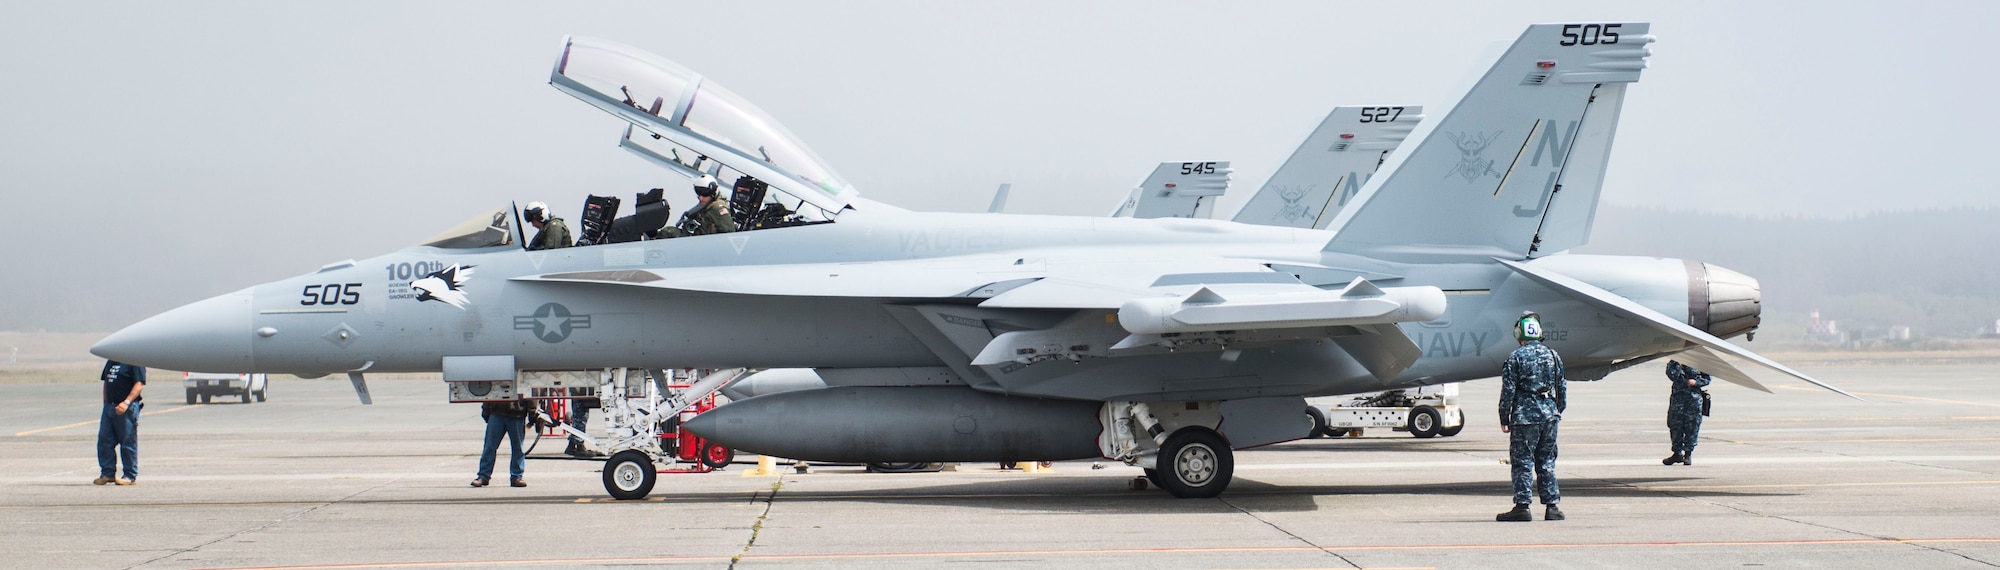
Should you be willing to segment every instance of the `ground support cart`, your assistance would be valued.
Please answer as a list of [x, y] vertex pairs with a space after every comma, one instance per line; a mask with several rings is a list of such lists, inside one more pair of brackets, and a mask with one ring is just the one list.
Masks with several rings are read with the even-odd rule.
[[1337, 397], [1308, 399], [1307, 414], [1314, 424], [1307, 438], [1359, 436], [1367, 428], [1385, 428], [1407, 432], [1418, 438], [1458, 435], [1464, 427], [1464, 415], [1458, 400], [1458, 384], [1449, 384]]
[[644, 370], [619, 368], [587, 371], [521, 371], [517, 378], [519, 393], [532, 400], [598, 399], [605, 426], [601, 437], [575, 430], [564, 422], [553, 422], [562, 435], [578, 437], [586, 448], [609, 456], [603, 469], [603, 481], [608, 494], [620, 500], [640, 499], [649, 494], [659, 473], [705, 473], [731, 461], [734, 451], [677, 428], [683, 421], [714, 407], [716, 390], [754, 371], [739, 368], [714, 371], [684, 370]]

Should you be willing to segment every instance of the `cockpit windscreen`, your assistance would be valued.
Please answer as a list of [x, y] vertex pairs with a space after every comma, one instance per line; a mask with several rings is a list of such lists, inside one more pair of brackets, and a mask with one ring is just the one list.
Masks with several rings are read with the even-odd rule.
[[470, 249], [509, 245], [513, 243], [513, 225], [511, 207], [502, 206], [464, 221], [424, 241], [419, 245], [450, 249]]

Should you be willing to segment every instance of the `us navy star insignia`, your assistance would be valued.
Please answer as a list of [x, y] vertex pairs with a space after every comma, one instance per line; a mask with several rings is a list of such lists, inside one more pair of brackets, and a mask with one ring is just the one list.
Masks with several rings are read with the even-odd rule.
[[530, 330], [539, 339], [548, 343], [557, 343], [566, 340], [575, 330], [591, 328], [592, 315], [582, 315], [574, 314], [562, 304], [552, 302], [541, 305], [532, 315], [518, 315], [514, 317], [514, 330]]

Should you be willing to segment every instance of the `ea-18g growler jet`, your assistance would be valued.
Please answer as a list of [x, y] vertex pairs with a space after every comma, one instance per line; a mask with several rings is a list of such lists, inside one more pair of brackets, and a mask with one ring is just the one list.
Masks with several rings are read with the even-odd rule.
[[1224, 491], [1233, 475], [1233, 451], [1299, 438], [1307, 431], [1302, 399], [1493, 377], [1512, 346], [1510, 324], [1526, 310], [1539, 312], [1573, 379], [1595, 379], [1621, 367], [1669, 355], [1739, 383], [1762, 388], [1719, 356], [1727, 355], [1826, 386], [1722, 339], [1755, 331], [1761, 306], [1757, 281], [1720, 267], [1675, 259], [1559, 254], [1586, 241], [1625, 90], [1640, 78], [1654, 40], [1644, 22], [1533, 25], [1438, 116], [1424, 120], [1324, 229], [1211, 220], [920, 213], [865, 199], [795, 137], [740, 96], [673, 62], [623, 45], [568, 38], [550, 76], [551, 85], [631, 124], [621, 146], [685, 176], [709, 174], [734, 187], [732, 209], [744, 231], [667, 239], [621, 218], [600, 245], [527, 252], [515, 210], [499, 207], [413, 247], [200, 301], [131, 325], [92, 348], [100, 356], [149, 366], [220, 372], [462, 372], [505, 361], [504, 373], [606, 368], [812, 368], [828, 386], [761, 396], [724, 405], [684, 423], [686, 428], [724, 445], [781, 457], [848, 462], [1056, 460], [1103, 457], [1135, 464], [1176, 497], [1208, 497]]

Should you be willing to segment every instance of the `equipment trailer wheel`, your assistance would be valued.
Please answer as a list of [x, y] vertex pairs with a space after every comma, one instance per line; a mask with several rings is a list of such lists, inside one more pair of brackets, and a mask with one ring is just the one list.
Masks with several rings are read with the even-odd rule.
[[602, 477], [605, 488], [613, 498], [621, 500], [635, 500], [644, 498], [650, 493], [656, 481], [657, 472], [651, 459], [642, 452], [635, 450], [627, 450], [614, 455], [605, 464]]
[[186, 392], [186, 404], [191, 406], [196, 404], [198, 396], [194, 391], [190, 390]]
[[254, 403], [255, 394], [250, 388], [246, 387], [240, 396], [242, 400], [241, 403], [246, 404]]
[[1177, 498], [1208, 498], [1217, 496], [1228, 486], [1233, 474], [1233, 452], [1224, 439], [1214, 432], [1204, 428], [1183, 428], [1169, 437], [1158, 456], [1160, 466], [1156, 483]]
[[735, 453], [733, 449], [720, 444], [706, 443], [703, 449], [702, 463], [712, 469], [721, 469], [727, 467], [733, 460]]
[[1454, 427], [1444, 428], [1438, 434], [1446, 437], [1456, 436], [1464, 429], [1465, 423], [1463, 411], [1459, 410], [1456, 414], [1458, 421], [1458, 425]]
[[1417, 438], [1431, 438], [1436, 436], [1440, 433], [1441, 415], [1435, 408], [1428, 406], [1418, 406], [1409, 413], [1407, 424], [1409, 432]]
[[266, 395], [268, 390], [268, 386], [266, 388], [258, 390], [256, 393], [256, 400], [261, 403], [266, 401]]
[[1316, 408], [1308, 407], [1306, 413], [1310, 420], [1311, 428], [1307, 433], [1305, 438], [1309, 439], [1322, 437], [1326, 431], [1328, 423], [1324, 413]]

